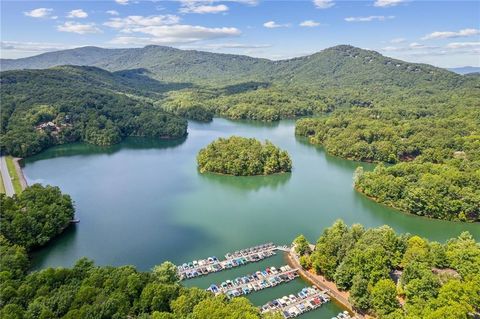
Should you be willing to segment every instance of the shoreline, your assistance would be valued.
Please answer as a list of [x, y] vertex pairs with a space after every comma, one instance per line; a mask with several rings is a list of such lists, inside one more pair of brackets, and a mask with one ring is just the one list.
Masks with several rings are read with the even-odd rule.
[[361, 314], [354, 310], [350, 302], [348, 301], [349, 293], [345, 291], [341, 291], [337, 288], [335, 283], [327, 280], [322, 276], [313, 274], [302, 267], [299, 262], [291, 251], [286, 253], [286, 258], [289, 265], [294, 268], [299, 268], [298, 272], [302, 278], [315, 285], [320, 288], [328, 291], [333, 300], [348, 310], [349, 312], [354, 314], [357, 318], [362, 319], [367, 319], [367, 317]]
[[21, 158], [13, 157], [13, 161], [17, 175], [19, 179], [22, 190], [22, 191], [26, 189], [28, 186], [28, 184], [23, 172], [23, 170], [20, 164], [20, 161], [23, 159]]

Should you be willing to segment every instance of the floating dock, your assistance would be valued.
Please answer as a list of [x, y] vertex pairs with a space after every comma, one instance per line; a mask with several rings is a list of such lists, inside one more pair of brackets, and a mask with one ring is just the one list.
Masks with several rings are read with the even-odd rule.
[[286, 265], [277, 269], [274, 267], [269, 267], [262, 271], [258, 271], [252, 274], [236, 278], [235, 280], [228, 280], [223, 282], [219, 285], [213, 284], [207, 289], [216, 295], [224, 294], [230, 298], [246, 295], [252, 292], [279, 285], [279, 284], [288, 282], [298, 277], [298, 269], [292, 269], [290, 266]]
[[284, 318], [293, 318], [299, 315], [319, 308], [323, 304], [330, 301], [330, 297], [328, 296], [326, 291], [321, 291], [315, 286], [303, 288], [297, 295], [291, 295], [276, 299], [268, 303], [261, 307], [261, 313], [274, 312], [278, 312], [282, 314]]
[[225, 254], [225, 259], [220, 261], [217, 257], [213, 256], [206, 259], [196, 260], [176, 266], [180, 280], [188, 279], [197, 277], [224, 270], [233, 268], [250, 263], [259, 261], [269, 257], [275, 255], [277, 249], [284, 249], [284, 247], [278, 247], [272, 243], [268, 243], [234, 252]]

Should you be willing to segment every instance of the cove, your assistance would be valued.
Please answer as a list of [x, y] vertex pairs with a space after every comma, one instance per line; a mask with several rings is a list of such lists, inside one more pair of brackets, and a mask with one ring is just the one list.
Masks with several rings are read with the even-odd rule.
[[[353, 190], [353, 171], [360, 165], [369, 170], [375, 165], [349, 161], [330, 156], [321, 148], [310, 145], [303, 139], [294, 137], [294, 120], [274, 123], [243, 122], [216, 118], [210, 123], [189, 122], [189, 135], [182, 140], [172, 141], [132, 138], [112, 147], [99, 147], [86, 144], [74, 144], [58, 146], [25, 160], [24, 172], [29, 184], [37, 182], [59, 186], [62, 191], [71, 195], [76, 205], [76, 216], [82, 221], [47, 246], [33, 253], [34, 270], [50, 266], [71, 266], [79, 258], [86, 256], [100, 265], [119, 265], [132, 264], [145, 271], [165, 260], [180, 263], [214, 255], [221, 257], [227, 252], [271, 241], [280, 244], [288, 244], [301, 232], [314, 243], [324, 229], [340, 218], [348, 224], [361, 223], [367, 228], [387, 224], [402, 234], [408, 232], [442, 242], [467, 230], [479, 241], [480, 225], [433, 220], [401, 213], [376, 203]], [[195, 159], [199, 150], [217, 138], [233, 135], [266, 139], [289, 152], [293, 163], [292, 173], [267, 176], [237, 177], [198, 173]], [[306, 284], [299, 279], [294, 284], [287, 284], [250, 295], [252, 302], [259, 305], [271, 299], [298, 291]], [[186, 283], [204, 287], [223, 278], [234, 279], [238, 274], [228, 271]], [[236, 269], [240, 274], [284, 263], [280, 255], [259, 263]], [[319, 318], [317, 312], [329, 319], [341, 310], [332, 303], [301, 318]]]

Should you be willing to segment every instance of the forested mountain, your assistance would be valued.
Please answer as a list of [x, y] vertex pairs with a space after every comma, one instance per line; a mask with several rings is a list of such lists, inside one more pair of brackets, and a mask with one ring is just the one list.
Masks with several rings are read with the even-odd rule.
[[182, 50], [168, 47], [151, 45], [143, 48], [117, 49], [105, 49], [94, 47], [85, 47], [42, 54], [37, 56], [14, 60], [1, 60], [1, 70], [44, 68], [67, 64], [96, 66], [111, 71], [138, 69], [147, 69], [154, 79], [171, 82], [222, 84], [224, 85], [249, 81], [264, 81], [298, 85], [305, 84], [317, 86], [379, 86], [383, 87], [388, 86], [411, 87], [422, 84], [429, 85], [446, 85], [453, 88], [467, 81], [461, 76], [443, 69], [423, 64], [408, 63], [383, 56], [376, 52], [345, 45], [336, 46], [305, 57], [279, 61], [274, 61], [238, 55], [213, 53], [191, 50]]
[[30, 57], [17, 59], [0, 59], [1, 71], [23, 69], [40, 69], [63, 65], [93, 65], [98, 62], [107, 60], [116, 55], [124, 53], [126, 49], [107, 49], [91, 46], [86, 46], [73, 49], [64, 50], [44, 53], [42, 54]]
[[333, 86], [364, 87], [373, 87], [377, 89], [385, 89], [392, 86], [406, 88], [416, 87], [420, 85], [456, 87], [463, 84], [464, 80], [458, 75], [440, 68], [425, 64], [410, 63], [383, 56], [377, 52], [358, 48], [347, 45], [338, 45], [308, 56], [277, 62], [276, 78], [295, 84], [307, 84], [313, 86], [329, 87]]
[[22, 157], [34, 154], [52, 145], [80, 140], [101, 145], [108, 145], [118, 142], [125, 136], [179, 137], [186, 134], [186, 122], [183, 118], [207, 121], [216, 115], [234, 119], [247, 119], [271, 121], [302, 116], [321, 116], [316, 119], [305, 119], [298, 122], [296, 134], [308, 137], [312, 143], [321, 144], [332, 154], [355, 160], [397, 163], [403, 161], [409, 162], [390, 168], [357, 174], [356, 188], [375, 200], [415, 214], [444, 219], [478, 221], [480, 217], [479, 168], [479, 114], [480, 78], [478, 74], [463, 76], [431, 65], [409, 63], [382, 56], [377, 52], [341, 45], [304, 57], [280, 61], [273, 61], [242, 56], [183, 50], [157, 46], [134, 49], [104, 49], [89, 47], [50, 53], [30, 58], [3, 62], [2, 67], [44, 67], [57, 61], [91, 64], [96, 66], [60, 66], [42, 70], [2, 71], [1, 76], [2, 112], [0, 145], [3, 152]]
[[170, 88], [156, 81], [133, 72], [111, 73], [101, 69], [90, 67], [64, 66], [43, 70], [2, 71], [0, 93], [2, 97], [1, 127], [0, 147], [3, 152], [22, 157], [32, 155], [52, 145], [76, 141], [80, 140], [99, 145], [108, 145], [118, 142], [125, 136], [148, 136], [162, 138], [177, 138], [185, 135], [187, 124], [185, 120], [164, 111], [148, 102], [146, 97], [150, 89], [161, 92]]
[[155, 79], [172, 82], [215, 83], [229, 83], [240, 82], [253, 79], [265, 79], [273, 65], [272, 61], [244, 56], [214, 53], [190, 50], [182, 50], [169, 47], [151, 45], [143, 48], [117, 49], [105, 49], [94, 47], [86, 47], [70, 50], [47, 53], [38, 56], [14, 60], [1, 60], [1, 70], [44, 68], [67, 64], [96, 66], [111, 71], [127, 70], [140, 68], [148, 70]]

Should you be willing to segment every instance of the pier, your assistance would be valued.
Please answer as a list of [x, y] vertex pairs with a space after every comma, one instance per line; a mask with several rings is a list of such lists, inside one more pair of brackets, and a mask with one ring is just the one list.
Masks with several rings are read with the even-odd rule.
[[326, 291], [321, 291], [315, 286], [303, 288], [297, 295], [291, 295], [276, 299], [268, 303], [261, 307], [261, 313], [274, 312], [278, 312], [282, 314], [284, 318], [292, 318], [309, 311], [319, 308], [323, 304], [331, 300], [329, 296], [328, 296]]
[[231, 253], [227, 253], [224, 260], [220, 260], [214, 256], [199, 260], [196, 260], [177, 266], [177, 269], [180, 280], [188, 279], [197, 277], [224, 270], [233, 268], [250, 263], [259, 261], [274, 255], [276, 254], [276, 250], [283, 247], [279, 247], [271, 243], [267, 243]]
[[258, 271], [252, 274], [236, 278], [235, 280], [228, 280], [223, 282], [219, 285], [213, 284], [207, 289], [216, 295], [223, 294], [230, 298], [248, 294], [252, 292], [279, 285], [279, 284], [288, 282], [298, 277], [298, 269], [292, 269], [289, 265], [284, 265], [278, 270], [274, 267], [269, 267], [262, 271]]

